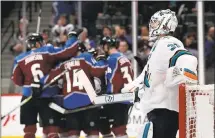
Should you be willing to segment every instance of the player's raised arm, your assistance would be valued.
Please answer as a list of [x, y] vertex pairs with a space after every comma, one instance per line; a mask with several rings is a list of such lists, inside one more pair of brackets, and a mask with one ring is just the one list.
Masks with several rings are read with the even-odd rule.
[[17, 59], [15, 59], [13, 67], [12, 77], [11, 78], [15, 84], [19, 86], [23, 86], [24, 84], [24, 76], [16, 60]]
[[54, 47], [50, 47], [49, 51], [51, 52], [50, 55], [50, 60], [53, 61], [57, 62], [69, 59], [70, 58], [76, 56], [79, 48], [78, 39], [79, 34], [84, 30], [80, 29], [79, 30], [70, 32], [68, 34], [68, 40], [67, 40], [65, 45], [62, 47], [55, 49]]

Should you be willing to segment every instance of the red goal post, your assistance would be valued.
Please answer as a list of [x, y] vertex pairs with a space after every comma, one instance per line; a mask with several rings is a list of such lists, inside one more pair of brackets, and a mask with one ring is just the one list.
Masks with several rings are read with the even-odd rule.
[[214, 84], [206, 85], [189, 85], [181, 84], [179, 87], [179, 138], [214, 138], [214, 88]]

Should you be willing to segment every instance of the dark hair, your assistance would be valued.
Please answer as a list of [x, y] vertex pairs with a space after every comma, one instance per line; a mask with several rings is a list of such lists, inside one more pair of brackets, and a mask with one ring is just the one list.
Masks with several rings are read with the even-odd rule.
[[102, 30], [107, 29], [112, 32], [111, 28], [106, 25], [105, 25]]

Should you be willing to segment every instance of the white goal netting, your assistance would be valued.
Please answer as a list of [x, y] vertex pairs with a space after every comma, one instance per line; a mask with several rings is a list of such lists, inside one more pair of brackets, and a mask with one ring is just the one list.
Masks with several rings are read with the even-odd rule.
[[[194, 85], [196, 86], [183, 85], [184, 89], [180, 89], [180, 95], [185, 93], [185, 96], [181, 96], [180, 99], [180, 111], [181, 111], [179, 116], [180, 126], [180, 130], [178, 131], [184, 131], [186, 132], [181, 132], [180, 134], [185, 136], [180, 136], [180, 138], [214, 138], [214, 88], [214, 84], [210, 85]], [[185, 122], [183, 124], [182, 120], [183, 121]]]

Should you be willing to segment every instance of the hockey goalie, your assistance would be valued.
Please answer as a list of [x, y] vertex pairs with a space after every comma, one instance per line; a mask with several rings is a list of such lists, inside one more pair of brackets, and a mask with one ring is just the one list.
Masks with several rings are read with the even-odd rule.
[[150, 39], [156, 39], [156, 41], [152, 48], [146, 65], [139, 77], [138, 77], [130, 84], [123, 88], [123, 91], [131, 90], [132, 88], [139, 87], [142, 94], [140, 104], [141, 104], [141, 108], [148, 121], [138, 134], [140, 138], [175, 138], [178, 130], [178, 89], [179, 84], [184, 83], [189, 83], [193, 84], [197, 83], [197, 58], [185, 49], [181, 41], [176, 38], [172, 36], [177, 26], [178, 22], [174, 12], [168, 9], [156, 12], [150, 19], [149, 28], [150, 32], [149, 35]]

